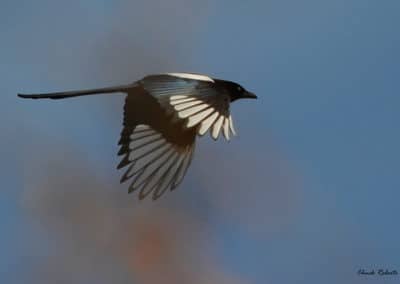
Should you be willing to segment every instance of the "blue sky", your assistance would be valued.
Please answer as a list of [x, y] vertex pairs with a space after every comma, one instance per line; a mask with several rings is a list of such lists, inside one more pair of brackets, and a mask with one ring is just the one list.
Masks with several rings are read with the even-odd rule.
[[[104, 86], [135, 81], [145, 74], [169, 71], [192, 71], [237, 81], [260, 97], [257, 101], [239, 102], [232, 108], [239, 137], [229, 144], [200, 139], [196, 158], [181, 190], [168, 197], [169, 202], [180, 194], [192, 211], [210, 214], [205, 220], [214, 240], [216, 253], [224, 268], [251, 283], [374, 283], [382, 279], [359, 277], [355, 272], [360, 268], [384, 268], [400, 270], [400, 231], [396, 221], [400, 213], [398, 164], [400, 159], [399, 106], [400, 22], [398, 1], [312, 1], [209, 1], [195, 2], [174, 0], [167, 4], [161, 1], [3, 1], [0, 5], [0, 32], [2, 39], [0, 58], [1, 91], [2, 149], [3, 196], [0, 200], [1, 221], [4, 233], [1, 239], [0, 273], [7, 283], [22, 283], [21, 269], [32, 271], [37, 258], [47, 254], [42, 251], [55, 249], [47, 245], [48, 232], [37, 225], [41, 218], [29, 216], [22, 204], [26, 191], [30, 191], [30, 181], [46, 177], [47, 157], [39, 158], [51, 147], [51, 159], [60, 160], [65, 153], [74, 152], [83, 156], [99, 177], [107, 176], [109, 183], [118, 186], [118, 173], [114, 170], [116, 143], [120, 131], [123, 97], [84, 98], [60, 103], [19, 101], [16, 92], [36, 92]], [[202, 193], [212, 186], [228, 187], [232, 196], [225, 207]], [[395, 283], [399, 279], [388, 277], [385, 283]], [[67, 151], [57, 147], [61, 143], [71, 148]], [[235, 198], [235, 194], [244, 195], [244, 199]], [[214, 154], [218, 162], [211, 163]]]

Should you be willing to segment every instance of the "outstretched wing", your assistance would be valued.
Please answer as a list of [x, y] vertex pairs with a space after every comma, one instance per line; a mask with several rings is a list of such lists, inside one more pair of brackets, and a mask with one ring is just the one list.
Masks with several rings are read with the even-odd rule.
[[140, 82], [145, 90], [155, 97], [167, 113], [174, 114], [176, 120], [184, 120], [184, 126], [187, 128], [197, 127], [197, 135], [203, 136], [209, 130], [212, 138], [216, 140], [221, 132], [222, 132], [228, 141], [230, 138], [231, 134], [236, 135], [229, 109], [230, 100], [229, 95], [223, 92], [216, 87], [212, 78], [202, 75], [186, 73], [168, 73], [170, 74], [153, 75], [143, 78]]
[[151, 193], [154, 200], [158, 198], [169, 189], [173, 190], [180, 184], [190, 164], [195, 146], [194, 139], [192, 144], [186, 145], [179, 145], [169, 141], [159, 132], [147, 125], [141, 124], [134, 128], [128, 139], [124, 138], [128, 146], [125, 150], [125, 156], [117, 168], [129, 166], [121, 178], [121, 183], [130, 180], [129, 192], [139, 190], [139, 198], [143, 199]]

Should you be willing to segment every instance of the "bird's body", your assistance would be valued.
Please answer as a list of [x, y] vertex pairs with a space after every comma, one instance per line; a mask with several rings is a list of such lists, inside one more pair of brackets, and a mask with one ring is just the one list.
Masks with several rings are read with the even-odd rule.
[[124, 115], [123, 128], [119, 143], [120, 149], [118, 154], [123, 156], [117, 169], [128, 167], [121, 179], [121, 183], [130, 180], [129, 192], [139, 189], [139, 199], [144, 198], [152, 193], [153, 199], [157, 199], [168, 189], [173, 190], [182, 180], [191, 161], [195, 145], [196, 135], [204, 135], [208, 130], [214, 139], [217, 139], [221, 132], [229, 141], [231, 134], [235, 134], [229, 108], [231, 102], [241, 98], [257, 98], [254, 94], [248, 92], [241, 86], [233, 82], [216, 79], [203, 75], [188, 73], [166, 73], [168, 74], [150, 75], [132, 84], [106, 88], [77, 91], [42, 94], [19, 95], [20, 97], [37, 99], [41, 98], [60, 99], [85, 95], [122, 92], [127, 94], [124, 107]]

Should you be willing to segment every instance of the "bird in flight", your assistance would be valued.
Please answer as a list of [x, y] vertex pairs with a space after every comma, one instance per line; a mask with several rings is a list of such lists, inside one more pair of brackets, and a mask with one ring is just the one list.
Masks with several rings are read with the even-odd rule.
[[207, 131], [215, 141], [222, 134], [228, 141], [232, 135], [236, 135], [230, 112], [230, 103], [243, 98], [254, 98], [258, 97], [235, 82], [217, 79], [204, 75], [189, 73], [164, 73], [166, 74], [149, 75], [131, 84], [104, 88], [40, 94], [18, 94], [20, 98], [41, 99], [61, 99], [88, 95], [101, 94], [126, 93], [124, 109], [123, 128], [119, 142], [120, 147], [118, 155], [123, 156], [117, 168], [126, 168], [120, 182], [130, 181], [128, 192], [139, 191], [139, 199], [145, 198], [151, 193], [154, 201], [169, 189], [174, 190], [181, 182], [191, 162], [195, 146], [196, 135], [203, 136]]

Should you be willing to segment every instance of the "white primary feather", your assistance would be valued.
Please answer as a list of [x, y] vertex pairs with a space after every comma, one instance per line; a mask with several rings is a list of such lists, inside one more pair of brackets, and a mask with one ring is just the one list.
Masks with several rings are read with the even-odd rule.
[[204, 135], [206, 132], [212, 125], [217, 118], [219, 114], [219, 112], [215, 111], [215, 112], [204, 120], [202, 122], [200, 127], [198, 131], [199, 135]]
[[194, 97], [187, 97], [189, 98], [177, 99], [170, 99], [170, 104], [174, 106], [175, 105], [181, 104], [187, 102], [195, 101], [197, 99]]
[[[224, 137], [228, 140], [230, 140], [230, 132], [234, 133], [233, 126], [231, 127], [231, 119], [229, 113], [229, 103], [225, 96], [218, 95], [203, 94], [198, 96], [186, 97], [171, 98], [169, 102], [177, 113], [177, 117], [183, 119], [187, 118], [186, 127], [190, 128], [199, 125], [198, 130], [198, 135], [204, 135], [205, 132], [211, 128], [211, 134], [214, 139], [217, 139], [221, 130], [223, 130]], [[223, 118], [217, 119], [221, 113], [224, 113]]]
[[230, 114], [229, 119], [229, 125], [230, 129], [233, 134], [234, 135], [236, 136], [237, 134], [234, 128], [233, 123], [232, 117]]
[[196, 106], [197, 105], [203, 103], [203, 101], [199, 100], [194, 100], [192, 101], [183, 103], [175, 105], [175, 110], [180, 111], [190, 107]]
[[196, 125], [204, 119], [214, 111], [214, 108], [212, 107], [205, 110], [194, 115], [188, 117], [187, 124], [185, 125], [189, 128], [195, 125]]
[[203, 103], [203, 104], [198, 105], [188, 109], [183, 110], [178, 112], [178, 116], [181, 118], [186, 118], [196, 113], [209, 107], [211, 106], [208, 104]]
[[[157, 99], [168, 115], [174, 113], [171, 117], [171, 123], [175, 123], [180, 120], [185, 120], [185, 126], [188, 128], [193, 127], [197, 127], [197, 134], [202, 135], [207, 131], [211, 131], [212, 137], [218, 137], [222, 126], [225, 138], [230, 139], [230, 132], [234, 133], [233, 126], [230, 126], [230, 122], [225, 125], [224, 119], [221, 123], [217, 116], [221, 114], [225, 117], [229, 117], [229, 109], [230, 99], [229, 94], [223, 92], [210, 83], [212, 79], [208, 76], [188, 73], [167, 73], [169, 74], [147, 76], [142, 81], [143, 86], [149, 93]], [[194, 79], [192, 80], [184, 80], [186, 79]], [[215, 116], [214, 112], [218, 113]], [[214, 124], [219, 123], [219, 125]]]
[[192, 97], [185, 95], [172, 95], [174, 96], [170, 96], [169, 98], [171, 101], [176, 100], [180, 100], [190, 98]]
[[213, 139], [216, 140], [218, 138], [221, 128], [224, 118], [223, 114], [222, 116], [221, 114], [215, 123], [214, 122], [213, 128], [211, 134]]
[[224, 117], [223, 127], [223, 131], [224, 137], [227, 138], [225, 139], [229, 141], [230, 140], [229, 129], [229, 119], [228, 117]]

